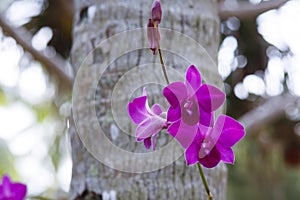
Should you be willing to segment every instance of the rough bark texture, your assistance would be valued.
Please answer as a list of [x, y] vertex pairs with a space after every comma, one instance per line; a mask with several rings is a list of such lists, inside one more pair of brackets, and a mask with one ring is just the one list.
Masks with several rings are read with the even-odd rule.
[[[196, 166], [186, 166], [183, 156], [167, 167], [148, 173], [127, 173], [118, 171], [104, 165], [96, 159], [87, 151], [76, 133], [76, 129], [72, 121], [70, 131], [73, 165], [70, 199], [114, 199], [115, 194], [118, 199], [207, 199], [207, 197]], [[73, 67], [76, 72], [88, 54], [103, 40], [119, 32], [145, 26], [150, 16], [151, 0], [112, 0], [108, 1], [100, 0], [91, 0], [87, 1], [75, 0], [74, 42], [71, 55]], [[178, 31], [188, 35], [202, 44], [214, 60], [216, 61], [219, 38], [219, 22], [215, 4], [206, 0], [173, 0], [171, 1], [163, 1], [163, 20], [160, 26]], [[139, 49], [122, 56], [114, 62], [110, 66], [98, 83], [100, 90], [96, 93], [95, 101], [90, 103], [95, 105], [98, 118], [108, 138], [119, 147], [131, 152], [145, 152], [143, 145], [135, 142], [134, 138], [125, 134], [120, 134], [121, 131], [117, 131], [117, 136], [112, 134], [116, 129], [110, 114], [109, 96], [118, 79], [131, 68], [145, 63], [158, 62], [157, 57], [153, 57], [149, 49]], [[221, 164], [216, 169], [204, 170], [215, 199], [221, 200], [226, 199], [226, 167]], [[187, 67], [189, 62], [164, 51], [166, 64], [183, 73]], [[91, 60], [86, 61], [91, 65], [104, 62], [103, 55], [101, 48], [94, 52]], [[214, 80], [215, 74], [208, 70], [216, 66], [207, 67], [208, 71], [203, 73], [207, 81], [217, 84], [221, 84]], [[158, 140], [158, 148], [162, 147], [168, 143], [170, 138], [163, 136]], [[161, 86], [150, 87], [154, 96], [159, 96]], [[83, 123], [89, 123], [89, 118], [83, 114]], [[134, 132], [134, 126], [128, 125], [127, 129]], [[86, 80], [90, 81], [92, 74], [86, 74]], [[189, 47], [184, 46], [184, 51], [189, 51]], [[146, 38], [141, 38], [141, 43], [145, 42]], [[137, 82], [144, 77], [136, 77]], [[92, 135], [88, 138], [92, 141], [94, 136]], [[124, 107], [128, 102], [122, 102]], [[171, 45], [185, 45], [177, 43]], [[200, 65], [210, 64], [204, 62]]]

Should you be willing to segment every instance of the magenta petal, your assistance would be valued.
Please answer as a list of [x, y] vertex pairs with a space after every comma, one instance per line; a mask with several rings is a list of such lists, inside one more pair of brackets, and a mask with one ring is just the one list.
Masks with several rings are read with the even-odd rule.
[[144, 96], [136, 98], [133, 101], [128, 104], [128, 111], [129, 115], [135, 124], [138, 124], [145, 120], [148, 116], [149, 115], [146, 106], [147, 100], [147, 96]]
[[204, 167], [208, 168], [212, 168], [216, 166], [220, 161], [221, 159], [220, 152], [215, 148], [213, 148], [209, 154], [205, 157], [199, 160], [199, 161]]
[[10, 176], [4, 175], [2, 179], [2, 185], [5, 186], [9, 186], [11, 183], [11, 181], [9, 177]]
[[22, 200], [25, 198], [27, 189], [26, 185], [19, 183], [12, 183], [9, 177], [10, 176], [4, 175], [2, 180], [2, 184], [0, 186], [0, 199], [7, 200], [9, 199], [14, 200]]
[[159, 104], [154, 104], [151, 108], [151, 110], [154, 114], [159, 115], [162, 113], [162, 110]]
[[187, 84], [191, 87], [192, 87], [194, 91], [197, 91], [201, 85], [201, 81], [202, 82], [200, 73], [197, 68], [193, 65], [192, 65], [187, 69], [186, 76], [186, 84]]
[[191, 165], [197, 163], [199, 161], [198, 154], [199, 149], [199, 145], [195, 144], [197, 143], [193, 143], [186, 149], [185, 154], [186, 164], [189, 165]]
[[198, 123], [199, 121], [200, 116], [199, 111], [199, 105], [198, 105], [196, 96], [195, 95], [191, 97], [190, 97], [188, 102], [182, 102], [181, 105], [181, 117], [184, 122], [189, 125], [194, 125]]
[[160, 34], [158, 29], [154, 28], [154, 27], [153, 23], [151, 19], [149, 19], [147, 26], [147, 35], [149, 48], [153, 51], [153, 55], [155, 55], [156, 49], [158, 48], [158, 44], [160, 40]]
[[164, 88], [163, 93], [163, 94], [166, 98], [171, 106], [175, 108], [176, 107], [178, 106], [179, 102], [187, 98], [187, 90], [185, 84], [181, 82], [173, 82]]
[[213, 127], [214, 122], [214, 118], [213, 113], [208, 113], [204, 111], [202, 110], [204, 109], [200, 109], [200, 118], [199, 123], [202, 125], [211, 127], [212, 125]]
[[174, 107], [169, 107], [167, 114], [167, 121], [170, 122], [174, 122], [178, 120], [181, 116], [181, 109], [179, 105], [177, 107], [173, 108]]
[[198, 126], [197, 124], [192, 126], [190, 125], [188, 125], [181, 120], [179, 120], [175, 122], [168, 128], [168, 131], [172, 137], [173, 136], [185, 149], [191, 145], [197, 133]]
[[234, 164], [235, 157], [234, 156], [233, 149], [232, 151], [231, 147], [225, 147], [221, 145], [217, 145], [216, 147], [220, 153], [221, 159], [223, 162], [231, 164]]
[[220, 115], [217, 120], [215, 125], [214, 130], [219, 131], [221, 131], [220, 137], [219, 138], [218, 143], [226, 147], [231, 147], [239, 141], [245, 136], [245, 131], [243, 127], [239, 122], [228, 116], [222, 115]]
[[136, 131], [136, 136], [135, 134], [137, 141], [141, 141], [156, 134], [162, 129], [165, 124], [165, 122], [163, 119], [156, 116], [151, 116], [138, 125]]
[[149, 138], [145, 138], [143, 142], [144, 142], [144, 145], [146, 149], [149, 149], [151, 145], [151, 137], [147, 137]]
[[27, 189], [26, 185], [18, 183], [13, 183], [11, 186], [11, 190], [14, 194], [14, 198], [15, 196], [14, 200], [23, 200], [25, 198]]
[[203, 138], [202, 133], [198, 131], [196, 136], [195, 137], [195, 138], [191, 145], [186, 149], [185, 153], [185, 157], [187, 165], [191, 165], [197, 163], [199, 160], [199, 155], [198, 157], [201, 141], [202, 143]]
[[203, 84], [196, 93], [198, 99], [199, 105], [200, 106], [205, 110], [203, 111], [210, 112], [214, 111], [217, 109], [224, 103], [225, 99], [225, 95], [222, 91], [215, 87], [210, 85], [204, 84]]
[[5, 175], [4, 175], [2, 179], [2, 184], [0, 186], [0, 197], [4, 198], [6, 197], [10, 197], [12, 194], [13, 196], [13, 194], [10, 187], [11, 187], [11, 183], [12, 184], [10, 179], [9, 176]]

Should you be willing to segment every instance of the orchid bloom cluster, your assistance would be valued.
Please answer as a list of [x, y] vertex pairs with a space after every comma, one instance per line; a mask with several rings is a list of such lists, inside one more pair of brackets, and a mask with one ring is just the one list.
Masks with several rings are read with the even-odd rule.
[[[245, 131], [242, 125], [231, 117], [224, 115], [220, 115], [215, 122], [214, 117], [216, 110], [222, 106], [225, 100], [225, 95], [221, 90], [214, 86], [207, 84], [203, 84], [200, 72], [196, 66], [192, 65], [187, 68], [185, 82], [174, 82], [169, 84], [163, 89], [162, 93], [170, 105], [166, 113], [164, 112], [159, 104], [155, 104], [150, 108], [145, 87], [142, 96], [136, 98], [128, 104], [128, 113], [132, 120], [137, 126], [135, 134], [137, 142], [144, 142], [145, 147], [148, 149], [152, 146], [152, 150], [155, 150], [155, 145], [157, 136], [163, 129], [167, 130], [168, 134], [177, 140], [185, 150], [185, 157], [187, 165], [198, 163], [208, 168], [214, 167], [221, 161], [232, 164], [234, 163], [234, 155], [232, 147], [245, 136]], [[154, 0], [151, 11], [152, 17], [148, 22], [147, 29], [149, 47], [154, 55], [159, 46], [159, 42], [160, 38], [158, 25], [161, 21], [162, 13], [161, 5], [159, 0]], [[163, 61], [161, 66], [164, 68]], [[161, 52], [159, 51], [161, 59]]]
[[9, 176], [5, 175], [4, 175], [2, 179], [2, 182], [0, 186], [0, 200], [21, 200], [25, 199], [27, 189], [26, 185], [19, 183], [15, 183], [10, 180]]
[[221, 107], [225, 100], [225, 94], [220, 90], [214, 86], [207, 84], [202, 84], [201, 76], [196, 66], [192, 65], [187, 69], [185, 82], [175, 82], [171, 83], [164, 88], [162, 93], [170, 105], [167, 112], [163, 112], [160, 104], [154, 104], [150, 109], [147, 99], [146, 88], [141, 97], [136, 98], [128, 104], [128, 113], [134, 123], [137, 124], [135, 135], [138, 142], [143, 141], [146, 148], [149, 149], [151, 145], [154, 151], [156, 138], [161, 130], [166, 129], [168, 133], [178, 141], [185, 150], [185, 157], [187, 165], [191, 165], [198, 162], [208, 168], [214, 167], [221, 161], [232, 164], [234, 163], [234, 153], [231, 147], [244, 137], [245, 131], [242, 125], [231, 117], [224, 115], [220, 115], [214, 123], [214, 112]]

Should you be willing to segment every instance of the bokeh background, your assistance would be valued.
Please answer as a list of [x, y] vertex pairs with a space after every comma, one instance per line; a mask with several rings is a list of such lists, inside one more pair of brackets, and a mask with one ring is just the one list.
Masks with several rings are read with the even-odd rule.
[[[246, 125], [247, 137], [235, 147], [236, 157], [236, 164], [228, 167], [228, 199], [285, 200], [300, 199], [300, 0], [285, 1], [275, 0], [266, 1], [256, 0], [227, 0], [219, 2], [219, 11], [221, 19], [221, 39], [218, 60], [218, 70], [224, 81], [227, 97], [227, 113]], [[72, 41], [71, 35], [73, 12], [73, 0], [0, 0], [0, 60], [0, 176], [6, 172], [16, 181], [20, 181], [27, 184], [29, 196], [36, 199], [66, 199], [71, 179], [72, 165], [68, 135], [68, 117], [71, 111], [71, 92], [68, 85], [60, 83], [57, 71], [48, 70], [49, 61], [61, 67], [72, 77], [73, 73], [68, 60]], [[25, 46], [20, 39], [25, 40]]]

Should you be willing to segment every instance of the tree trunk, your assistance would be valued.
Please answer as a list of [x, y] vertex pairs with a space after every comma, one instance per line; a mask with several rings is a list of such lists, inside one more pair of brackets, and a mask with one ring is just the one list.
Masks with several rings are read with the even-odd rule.
[[[129, 99], [141, 95], [142, 84], [146, 84], [148, 93], [155, 98], [150, 100], [165, 104], [161, 97], [161, 90], [165, 83], [159, 65], [152, 64], [159, 61], [157, 56], [153, 56], [150, 50], [146, 48], [147, 42], [145, 35], [145, 30], [138, 29], [128, 33], [123, 31], [139, 28], [145, 28], [149, 18], [152, 1], [148, 0], [112, 0], [108, 1], [100, 0], [75, 0], [75, 15], [71, 59], [74, 70], [77, 74], [73, 95], [73, 112], [75, 121], [71, 120], [69, 132], [71, 139], [73, 166], [70, 199], [127, 199], [132, 200], [139, 199], [208, 199], [196, 166], [186, 166], [182, 152], [178, 145], [166, 134], [162, 133], [157, 142], [158, 150], [158, 156], [149, 157], [142, 144], [135, 141], [134, 134], [134, 127], [127, 116], [126, 109]], [[215, 3], [205, 0], [173, 1], [162, 1], [163, 17], [160, 27], [168, 28], [177, 32], [161, 29], [163, 54], [171, 81], [181, 79], [190, 62], [201, 67], [201, 72], [206, 82], [221, 86], [216, 67], [212, 60], [216, 60], [219, 41], [219, 21]], [[213, 169], [204, 169], [214, 199], [222, 200], [226, 199], [226, 179], [227, 171], [225, 165], [221, 164]], [[105, 145], [101, 147], [103, 140], [103, 135], [114, 145], [125, 151], [121, 154], [112, 154], [116, 149]], [[201, 47], [197, 46], [191, 38], [197, 41], [205, 48], [209, 55]], [[90, 94], [96, 81], [95, 94]], [[90, 116], [95, 111], [98, 121]], [[183, 33], [192, 38], [181, 36], [179, 32]], [[127, 156], [127, 152], [132, 152], [133, 157]], [[128, 47], [123, 48], [130, 39]], [[126, 48], [132, 49], [126, 53]], [[97, 131], [100, 126], [102, 131]]]

